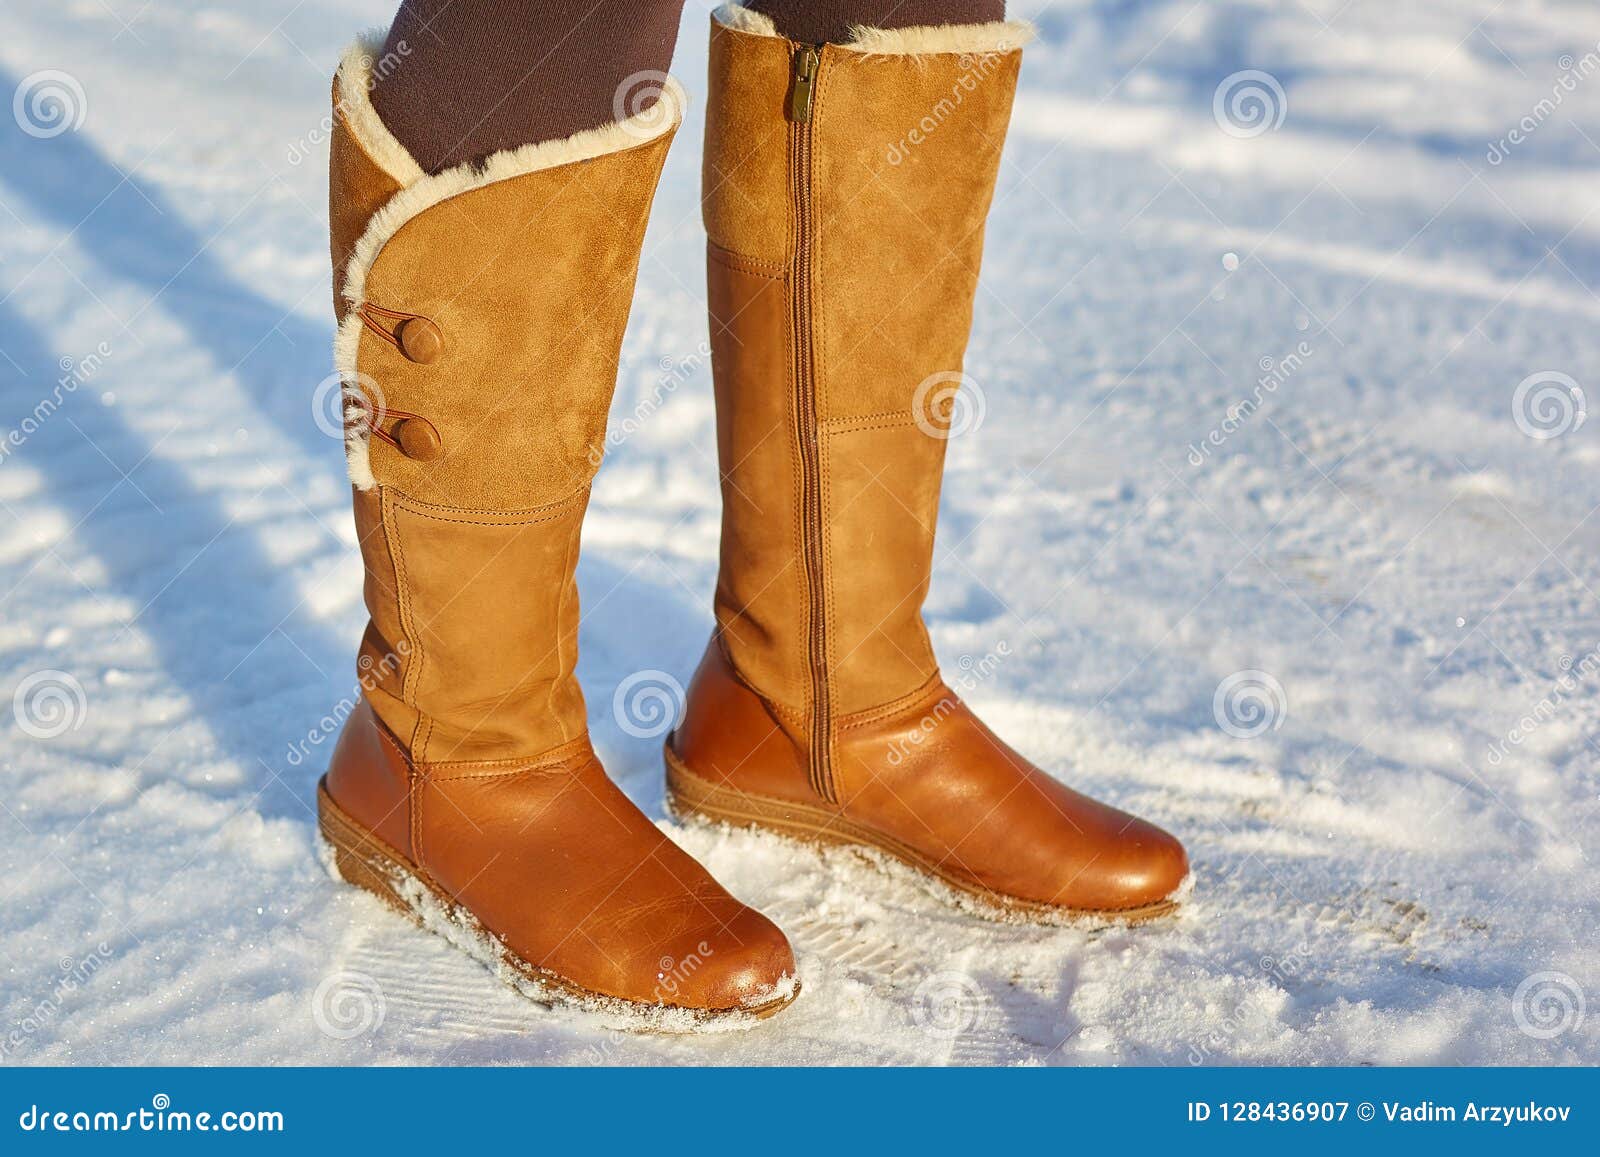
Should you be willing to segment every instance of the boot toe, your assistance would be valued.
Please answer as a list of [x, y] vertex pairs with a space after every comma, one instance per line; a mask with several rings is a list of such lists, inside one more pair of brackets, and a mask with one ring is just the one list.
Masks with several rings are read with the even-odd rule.
[[758, 1009], [782, 1001], [793, 994], [797, 973], [792, 949], [782, 930], [755, 909], [745, 908], [727, 924], [696, 940], [678, 959], [695, 962], [692, 968], [680, 966], [676, 993], [670, 1002], [702, 1010]]
[[1111, 910], [1142, 908], [1156, 904], [1173, 897], [1189, 874], [1188, 857], [1182, 844], [1173, 836], [1157, 826], [1141, 820], [1133, 820], [1119, 840], [1115, 854], [1108, 856], [1096, 890], [1102, 897], [1101, 907]]

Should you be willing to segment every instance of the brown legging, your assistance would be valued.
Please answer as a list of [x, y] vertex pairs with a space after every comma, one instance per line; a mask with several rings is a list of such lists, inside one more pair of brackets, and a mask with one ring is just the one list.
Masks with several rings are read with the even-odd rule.
[[[564, 137], [645, 108], [670, 64], [684, 0], [403, 0], [388, 34], [372, 100], [387, 125], [427, 172], [434, 172], [523, 144]], [[781, 32], [794, 39], [814, 43], [846, 40], [854, 24], [888, 28], [1003, 20], [1005, 0], [752, 0], [746, 5], [770, 15]]]

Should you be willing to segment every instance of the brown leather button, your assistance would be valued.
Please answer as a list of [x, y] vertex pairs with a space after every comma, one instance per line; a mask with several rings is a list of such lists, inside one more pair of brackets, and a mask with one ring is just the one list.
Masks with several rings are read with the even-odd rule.
[[413, 417], [402, 420], [396, 428], [393, 435], [401, 450], [408, 458], [423, 462], [432, 461], [442, 453], [442, 440], [436, 428], [425, 419]]
[[417, 363], [426, 364], [434, 362], [443, 352], [444, 342], [442, 331], [433, 321], [422, 317], [411, 317], [400, 323], [395, 332], [401, 352], [410, 360]]

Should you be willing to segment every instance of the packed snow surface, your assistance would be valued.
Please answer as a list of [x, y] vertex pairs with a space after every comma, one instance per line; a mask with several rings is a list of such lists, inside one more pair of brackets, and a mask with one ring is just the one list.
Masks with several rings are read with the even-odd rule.
[[967, 427], [952, 443], [929, 621], [944, 667], [1002, 735], [1071, 782], [1182, 834], [1197, 872], [1181, 918], [1133, 931], [982, 923], [856, 855], [669, 821], [663, 811], [659, 742], [618, 721], [614, 691], [641, 670], [686, 681], [708, 631], [719, 521], [697, 193], [707, 4], [690, 2], [675, 67], [694, 100], [654, 210], [582, 566], [584, 677], [597, 745], [619, 783], [739, 895], [773, 915], [797, 945], [804, 988], [793, 1008], [742, 1033], [644, 1034], [528, 1002], [462, 953], [326, 874], [311, 809], [364, 617], [342, 454], [325, 388], [331, 336], [325, 201], [328, 80], [345, 42], [389, 17], [386, 1], [11, 0], [0, 49], [0, 217], [0, 804], [0, 1057], [15, 1063], [1571, 1063], [1600, 1061], [1600, 517], [1600, 320], [1600, 10], [1582, 0], [1068, 0], [1012, 4], [1037, 23], [1002, 167], [975, 321]]

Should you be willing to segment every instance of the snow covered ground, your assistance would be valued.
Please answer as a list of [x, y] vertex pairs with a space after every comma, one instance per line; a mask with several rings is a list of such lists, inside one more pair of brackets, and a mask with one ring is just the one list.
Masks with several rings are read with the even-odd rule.
[[[1600, 421], [1581, 421], [1600, 381], [1600, 11], [1582, 0], [1017, 0], [1043, 33], [1029, 53], [991, 228], [969, 371], [982, 394], [982, 422], [953, 442], [930, 624], [948, 671], [976, 670], [968, 696], [1024, 752], [1184, 836], [1198, 870], [1193, 901], [1177, 922], [1133, 931], [1036, 930], [974, 923], [839, 852], [823, 855], [749, 835], [668, 827], [736, 892], [774, 915], [798, 945], [807, 989], [793, 1009], [745, 1034], [640, 1037], [521, 1001], [451, 949], [326, 876], [316, 859], [310, 799], [328, 751], [318, 721], [353, 690], [361, 592], [339, 442], [320, 430], [309, 399], [330, 367], [324, 140], [329, 72], [354, 31], [387, 20], [388, 0], [9, 0], [0, 51], [0, 95], [56, 85], [83, 116], [69, 127], [0, 115], [0, 433], [0, 668], [0, 720], [0, 1058], [15, 1063], [1596, 1063], [1600, 1050]], [[704, 361], [697, 106], [674, 150], [652, 221], [614, 417], [642, 416], [603, 469], [586, 535], [582, 670], [598, 747], [632, 797], [661, 815], [658, 741], [630, 737], [612, 716], [612, 690], [643, 667], [688, 676], [707, 631], [718, 533], [712, 402]], [[676, 71], [702, 93], [706, 3], [690, 0]]]

